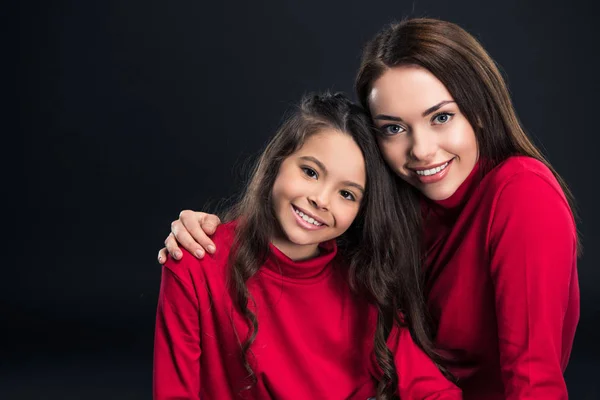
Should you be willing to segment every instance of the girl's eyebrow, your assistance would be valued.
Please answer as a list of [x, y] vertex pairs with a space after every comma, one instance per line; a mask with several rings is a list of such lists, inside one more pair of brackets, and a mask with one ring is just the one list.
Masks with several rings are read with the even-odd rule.
[[[327, 169], [323, 163], [321, 162], [316, 158], [312, 156], [301, 156], [300, 159], [310, 161], [314, 163], [322, 170], [325, 175], [327, 174]], [[344, 181], [343, 184], [347, 186], [351, 186], [354, 187], [359, 190], [364, 194], [365, 189], [359, 184], [351, 181]]]
[[301, 156], [300, 159], [301, 159], [313, 162], [314, 163], [323, 171], [323, 173], [327, 174], [327, 169], [323, 163], [321, 162], [316, 158], [312, 156]]
[[343, 184], [347, 186], [351, 186], [357, 189], [358, 189], [363, 195], [365, 190], [364, 189], [360, 184], [350, 181], [344, 181]]
[[[422, 113], [422, 116], [425, 117], [441, 108], [443, 106], [450, 103], [454, 103], [454, 101], [452, 100], [445, 100], [429, 108]], [[373, 117], [374, 120], [388, 120], [390, 121], [405, 122], [401, 119], [403, 118], [383, 114], [379, 114]]]

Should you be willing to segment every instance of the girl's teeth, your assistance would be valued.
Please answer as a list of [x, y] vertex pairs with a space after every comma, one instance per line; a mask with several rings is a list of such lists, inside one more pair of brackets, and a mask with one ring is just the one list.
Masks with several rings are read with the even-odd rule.
[[316, 226], [321, 226], [322, 224], [317, 221], [313, 218], [308, 216], [302, 212], [298, 210], [295, 209], [294, 211], [305, 221], [312, 224]]

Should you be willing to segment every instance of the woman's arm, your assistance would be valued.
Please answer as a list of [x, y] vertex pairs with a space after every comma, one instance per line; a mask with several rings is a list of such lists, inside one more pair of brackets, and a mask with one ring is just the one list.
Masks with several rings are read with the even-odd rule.
[[178, 399], [199, 399], [201, 386], [200, 377], [200, 364], [201, 346], [200, 339], [199, 306], [189, 273], [185, 265], [190, 255], [186, 254], [180, 262], [169, 259], [163, 267], [157, 311], [154, 352], [153, 391], [155, 400]]
[[563, 375], [569, 355], [579, 315], [579, 292], [576, 265], [576, 232], [572, 214], [558, 186], [553, 184], [547, 178], [528, 171], [514, 176], [506, 185], [498, 196], [489, 233], [491, 274], [494, 285], [501, 369], [506, 399], [567, 399], [567, 391]]
[[167, 259], [167, 254], [170, 254], [173, 259], [178, 260], [183, 256], [178, 244], [200, 259], [204, 257], [206, 251], [212, 254], [216, 251], [216, 247], [213, 241], [207, 236], [213, 234], [221, 221], [216, 215], [188, 210], [184, 210], [179, 215], [179, 219], [171, 222], [171, 232], [165, 240], [165, 247], [160, 250], [158, 254], [158, 259], [159, 263], [164, 264]]
[[460, 389], [447, 379], [444, 376], [435, 364], [414, 342], [407, 328], [399, 327], [395, 327], [389, 337], [387, 343], [394, 356], [395, 365], [398, 376], [398, 394], [401, 399], [428, 400], [455, 400], [462, 399], [462, 393]]

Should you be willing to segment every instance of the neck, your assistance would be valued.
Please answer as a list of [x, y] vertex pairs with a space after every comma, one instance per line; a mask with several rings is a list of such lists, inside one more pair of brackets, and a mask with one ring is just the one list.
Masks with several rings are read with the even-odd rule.
[[315, 257], [319, 255], [320, 251], [319, 250], [318, 244], [303, 245], [299, 245], [292, 243], [286, 239], [276, 237], [271, 239], [271, 243], [280, 251], [292, 260], [295, 261], [300, 261], [310, 259]]

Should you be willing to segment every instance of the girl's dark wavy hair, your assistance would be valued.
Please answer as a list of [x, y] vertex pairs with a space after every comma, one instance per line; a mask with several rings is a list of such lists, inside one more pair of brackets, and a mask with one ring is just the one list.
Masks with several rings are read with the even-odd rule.
[[[325, 130], [333, 129], [351, 137], [359, 147], [364, 157], [367, 177], [365, 194], [357, 216], [350, 228], [338, 239], [339, 253], [345, 262], [350, 287], [370, 299], [379, 311], [374, 339], [374, 354], [381, 371], [377, 391], [377, 399], [393, 399], [399, 384], [392, 353], [385, 343], [394, 324], [408, 326], [414, 339], [429, 355], [434, 356], [425, 317], [425, 310], [420, 279], [420, 259], [419, 238], [413, 229], [419, 224], [415, 195], [406, 185], [398, 185], [395, 176], [384, 163], [374, 136], [374, 128], [368, 115], [362, 108], [348, 100], [344, 95], [326, 93], [305, 96], [292, 114], [283, 124], [269, 143], [254, 167], [248, 186], [238, 202], [228, 212], [224, 220], [237, 220], [235, 244], [230, 255], [229, 286], [237, 307], [247, 320], [249, 331], [247, 337], [241, 342], [241, 360], [248, 373], [248, 381], [242, 389], [249, 388], [257, 381], [248, 358], [252, 355], [251, 346], [257, 335], [259, 327], [257, 318], [248, 303], [253, 301], [246, 284], [267, 260], [270, 239], [278, 229], [272, 203], [272, 190], [282, 161], [302, 146], [308, 138]], [[398, 310], [403, 311], [403, 319], [398, 318]]]

